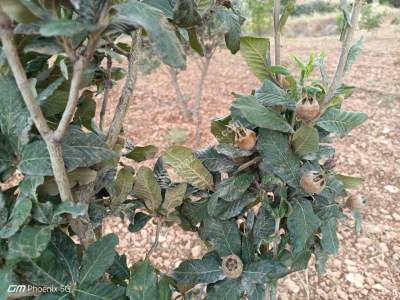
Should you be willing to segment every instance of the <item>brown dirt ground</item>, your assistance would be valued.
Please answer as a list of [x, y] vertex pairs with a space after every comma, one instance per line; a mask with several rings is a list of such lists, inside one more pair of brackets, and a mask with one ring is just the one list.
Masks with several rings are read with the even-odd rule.
[[[346, 101], [344, 109], [352, 111], [362, 111], [368, 114], [369, 120], [342, 140], [337, 140], [338, 170], [350, 175], [362, 175], [366, 181], [355, 191], [367, 197], [369, 201], [364, 211], [364, 231], [358, 239], [354, 234], [354, 222], [351, 217], [339, 224], [339, 235], [341, 242], [341, 249], [338, 256], [329, 259], [326, 276], [318, 276], [312, 266], [308, 275], [304, 273], [294, 274], [280, 283], [279, 299], [307, 299], [305, 292], [309, 292], [309, 299], [400, 299], [400, 120], [400, 31], [398, 27], [389, 27], [368, 33], [363, 33], [365, 37], [364, 50], [354, 66], [346, 81], [358, 87], [353, 96]], [[129, 137], [139, 145], [155, 144], [162, 150], [169, 144], [168, 131], [172, 128], [187, 129], [189, 134], [185, 145], [193, 147], [194, 126], [181, 118], [167, 72], [160, 69], [147, 77], [141, 77], [137, 84], [132, 103], [127, 116], [124, 128]], [[204, 100], [201, 107], [202, 121], [201, 145], [216, 143], [210, 132], [210, 118], [227, 114], [232, 98], [230, 92], [246, 94], [261, 84], [250, 72], [239, 54], [234, 56], [225, 51], [220, 51], [213, 60], [204, 90]], [[152, 262], [164, 271], [171, 271], [181, 260], [199, 256], [206, 250], [196, 235], [182, 231], [178, 226], [162, 229], [159, 247], [151, 257]], [[328, 70], [332, 75], [340, 47], [336, 37], [321, 37], [317, 38], [284, 39], [284, 63], [289, 65], [291, 53], [306, 59], [310, 51], [318, 52], [323, 51], [328, 54]], [[105, 226], [107, 231], [118, 232], [121, 240], [120, 250], [128, 255], [130, 264], [143, 257], [154, 239], [154, 225], [149, 224], [138, 234], [127, 233], [127, 224], [113, 218]], [[190, 61], [187, 70], [178, 76], [186, 95], [192, 95], [192, 88], [199, 75], [194, 63]], [[117, 95], [122, 86], [117, 86], [113, 93]]]

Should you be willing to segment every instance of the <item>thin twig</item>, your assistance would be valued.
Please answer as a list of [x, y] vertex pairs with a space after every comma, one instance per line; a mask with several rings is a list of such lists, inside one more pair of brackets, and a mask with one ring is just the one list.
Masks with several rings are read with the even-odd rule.
[[280, 0], [275, 0], [274, 3], [273, 17], [274, 31], [274, 41], [275, 57], [274, 64], [276, 65], [280, 65], [281, 57], [281, 52], [280, 30], [279, 26], [280, 6]]
[[160, 219], [157, 220], [156, 233], [155, 240], [153, 244], [147, 253], [146, 252], [145, 260], [148, 260], [151, 256], [153, 252], [154, 252], [158, 245], [159, 240], [160, 232], [162, 225], [162, 220]]
[[177, 71], [172, 67], [167, 66], [171, 79], [171, 82], [175, 90], [176, 95], [178, 103], [180, 107], [180, 109], [185, 120], [188, 120], [190, 117], [190, 111], [188, 108], [187, 103], [182, 93], [177, 76]]
[[276, 218], [275, 220], [274, 237], [275, 235], [272, 246], [273, 248], [273, 255], [274, 259], [276, 259], [278, 255], [278, 249], [280, 234], [279, 232], [280, 228], [280, 223], [281, 219], [280, 218]]
[[109, 56], [107, 56], [106, 74], [106, 78], [105, 82], [103, 99], [99, 118], [99, 129], [103, 131], [105, 113], [107, 109], [108, 100], [109, 94], [109, 92], [111, 88], [111, 74], [112, 62], [112, 58]]
[[336, 68], [335, 74], [330, 85], [325, 97], [321, 105], [321, 116], [334, 97], [337, 87], [342, 84], [345, 71], [345, 68], [350, 48], [353, 42], [354, 33], [356, 32], [359, 17], [362, 6], [362, 0], [355, 0], [354, 3], [351, 16], [350, 25], [348, 29], [344, 41], [343, 39], [340, 55], [338, 64]]
[[141, 46], [141, 30], [137, 31], [136, 43], [133, 43], [133, 37], [132, 40], [132, 46], [128, 58], [128, 70], [126, 80], [114, 114], [114, 116], [108, 131], [107, 139], [107, 143], [112, 149], [115, 144], [120, 133], [125, 116], [130, 103], [130, 99], [132, 95], [134, 86], [137, 78], [139, 54]]
[[239, 172], [246, 169], [251, 166], [259, 163], [262, 159], [260, 156], [256, 156], [256, 157], [247, 162], [246, 162], [238, 167], [237, 172]]

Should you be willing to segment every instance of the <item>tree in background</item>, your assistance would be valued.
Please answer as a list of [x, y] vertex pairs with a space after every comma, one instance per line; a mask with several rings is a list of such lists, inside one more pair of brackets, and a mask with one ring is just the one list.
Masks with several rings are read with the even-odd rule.
[[272, 20], [273, 0], [244, 0], [242, 5], [244, 14], [245, 18], [246, 16], [245, 30], [247, 33], [258, 36], [262, 36], [266, 34], [271, 30], [272, 26]]

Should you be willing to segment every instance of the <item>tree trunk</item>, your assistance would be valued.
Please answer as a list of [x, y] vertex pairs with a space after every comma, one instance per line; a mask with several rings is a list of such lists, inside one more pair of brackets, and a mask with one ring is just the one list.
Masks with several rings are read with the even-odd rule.
[[180, 88], [176, 70], [175, 69], [171, 67], [167, 67], [170, 74], [171, 80], [171, 82], [175, 90], [175, 92], [177, 99], [176, 99], [180, 107], [181, 113], [185, 120], [189, 120], [191, 116], [189, 115], [191, 114], [186, 101], [185, 97], [184, 97]]

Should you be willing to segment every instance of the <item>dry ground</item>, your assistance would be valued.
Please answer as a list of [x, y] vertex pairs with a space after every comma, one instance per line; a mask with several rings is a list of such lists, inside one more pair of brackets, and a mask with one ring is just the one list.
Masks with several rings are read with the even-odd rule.
[[[346, 80], [359, 88], [345, 104], [345, 110], [366, 112], [369, 117], [368, 122], [355, 130], [348, 136], [336, 142], [339, 170], [346, 174], [365, 176], [365, 183], [356, 191], [370, 199], [364, 211], [364, 232], [357, 240], [353, 233], [353, 221], [351, 217], [339, 225], [341, 248], [339, 255], [330, 259], [325, 277], [317, 276], [312, 266], [308, 275], [308, 285], [304, 272], [283, 280], [279, 292], [280, 299], [306, 299], [306, 290], [310, 299], [400, 299], [400, 38], [400, 29], [392, 27], [365, 34], [364, 50]], [[186, 129], [189, 133], [186, 145], [193, 146], [194, 126], [182, 120], [166, 71], [159, 70], [149, 76], [143, 77], [138, 81], [134, 97], [126, 119], [124, 129], [135, 142], [142, 145], [152, 143], [163, 149], [169, 144], [168, 131], [172, 128]], [[232, 99], [230, 92], [246, 94], [261, 84], [249, 71], [239, 54], [233, 57], [226, 51], [220, 51], [213, 61], [205, 86], [202, 108], [202, 125], [201, 145], [216, 143], [209, 131], [209, 119], [226, 114]], [[195, 235], [184, 232], [177, 226], [162, 229], [159, 247], [151, 259], [155, 265], [165, 271], [171, 270], [183, 259], [200, 256], [205, 248]], [[290, 63], [290, 54], [295, 54], [305, 59], [310, 51], [328, 53], [329, 74], [333, 73], [340, 45], [335, 36], [315, 38], [284, 39], [284, 63]], [[119, 232], [121, 240], [120, 250], [128, 254], [130, 263], [142, 258], [154, 239], [154, 226], [150, 223], [138, 234], [127, 233], [127, 225], [117, 220], [111, 220], [106, 226], [108, 231]], [[198, 76], [195, 64], [189, 63], [187, 71], [180, 74], [179, 78], [187, 95], [192, 95], [192, 87]]]

